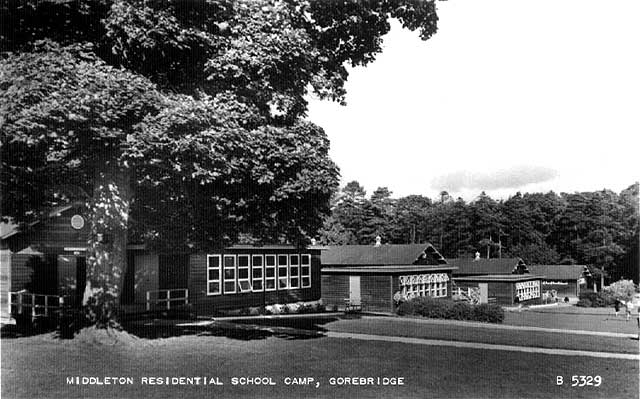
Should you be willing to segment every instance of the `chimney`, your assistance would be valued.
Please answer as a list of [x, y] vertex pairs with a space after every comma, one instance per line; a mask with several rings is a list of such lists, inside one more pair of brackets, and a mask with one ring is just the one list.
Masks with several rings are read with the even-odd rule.
[[480, 260], [480, 252], [476, 252], [475, 254], [475, 258], [474, 261], [476, 261]]
[[381, 245], [381, 238], [380, 236], [376, 236], [376, 241], [374, 246], [376, 247], [380, 247]]

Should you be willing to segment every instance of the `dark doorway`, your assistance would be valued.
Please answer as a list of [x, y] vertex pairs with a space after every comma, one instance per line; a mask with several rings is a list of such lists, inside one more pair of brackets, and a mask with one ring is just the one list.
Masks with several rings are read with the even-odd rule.
[[127, 256], [127, 266], [125, 271], [122, 294], [121, 297], [121, 304], [126, 305], [133, 304], [135, 301], [135, 257], [132, 252], [128, 251]]
[[25, 266], [31, 269], [31, 275], [29, 281], [25, 284], [24, 288], [31, 293], [39, 294], [54, 295], [58, 294], [58, 271], [57, 259], [55, 255], [47, 255], [43, 258], [38, 256], [31, 256], [26, 262]]
[[183, 289], [187, 288], [188, 280], [188, 266], [189, 256], [184, 254], [179, 255], [159, 255], [159, 289]]
[[86, 257], [76, 257], [76, 282], [75, 305], [76, 307], [80, 307], [82, 304], [86, 282], [87, 273], [86, 268]]

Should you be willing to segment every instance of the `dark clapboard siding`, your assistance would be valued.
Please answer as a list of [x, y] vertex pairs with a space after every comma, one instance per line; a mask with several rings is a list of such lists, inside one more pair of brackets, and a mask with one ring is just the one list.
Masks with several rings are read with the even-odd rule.
[[345, 274], [341, 274], [333, 275], [326, 274], [322, 275], [321, 288], [321, 296], [324, 304], [330, 309], [335, 306], [342, 308], [345, 303], [345, 299], [349, 297], [349, 275]]
[[[24, 248], [28, 245], [38, 247], [41, 252], [57, 251], [65, 247], [87, 247], [89, 229], [85, 214], [80, 209], [69, 209], [59, 216], [51, 218], [40, 224], [36, 225], [34, 229], [20, 238], [24, 240], [23, 244]], [[76, 230], [71, 227], [71, 217], [75, 214], [79, 214], [85, 217], [85, 224], [82, 229]]]
[[[318, 254], [311, 254], [311, 287], [307, 288], [280, 290], [275, 291], [227, 294], [217, 295], [207, 295], [207, 254], [190, 255], [189, 263], [188, 284], [190, 301], [199, 315], [213, 314], [219, 310], [234, 309], [248, 307], [256, 307], [274, 304], [282, 304], [303, 301], [314, 301], [320, 299], [320, 262]], [[218, 254], [270, 254], [311, 253], [311, 251], [287, 252], [281, 250], [272, 252], [258, 250], [251, 252], [214, 252]]]
[[364, 309], [368, 311], [393, 312], [393, 302], [391, 288], [390, 289], [391, 279], [389, 275], [363, 275], [360, 280], [361, 282], [361, 299]]

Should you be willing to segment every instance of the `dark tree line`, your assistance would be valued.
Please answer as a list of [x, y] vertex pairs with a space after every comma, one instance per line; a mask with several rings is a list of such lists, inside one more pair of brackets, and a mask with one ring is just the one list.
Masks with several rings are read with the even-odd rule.
[[433, 243], [445, 257], [472, 257], [477, 250], [484, 257], [520, 257], [530, 264], [548, 264], [573, 263], [589, 265], [597, 275], [603, 270], [608, 279], [630, 278], [638, 275], [638, 247], [639, 235], [638, 182], [619, 193], [608, 190], [574, 193], [517, 193], [506, 200], [496, 201], [483, 192], [471, 202], [453, 198], [443, 191], [437, 200], [415, 194], [394, 200], [386, 187], [379, 188], [368, 198], [363, 187], [356, 181], [347, 184], [332, 201], [332, 213], [325, 221], [321, 234], [321, 241], [326, 244], [374, 244], [376, 236], [380, 236], [384, 243]]

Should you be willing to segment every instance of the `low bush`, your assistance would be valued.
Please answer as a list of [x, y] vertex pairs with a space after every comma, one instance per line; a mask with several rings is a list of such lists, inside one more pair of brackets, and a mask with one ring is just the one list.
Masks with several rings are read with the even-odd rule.
[[579, 300], [576, 306], [587, 307], [604, 307], [613, 306], [615, 300], [612, 296], [605, 292], [582, 291], [579, 295]]
[[465, 302], [454, 302], [450, 300], [442, 299], [436, 299], [429, 297], [417, 297], [408, 301], [402, 302], [398, 307], [396, 311], [398, 315], [416, 315], [431, 318], [476, 321], [495, 323], [502, 323], [504, 319], [504, 311], [499, 305], [489, 304], [472, 305]]
[[581, 307], [594, 307], [592, 306], [592, 302], [590, 299], [582, 298], [584, 299], [579, 299], [579, 300], [576, 304], [576, 306]]
[[455, 302], [451, 308], [448, 315], [447, 319], [464, 320], [471, 320], [473, 317], [473, 313], [474, 309], [472, 305], [466, 302]]
[[477, 321], [493, 323], [502, 323], [504, 319], [505, 315], [504, 310], [499, 305], [491, 304], [480, 304], [475, 306], [473, 310], [473, 320]]

